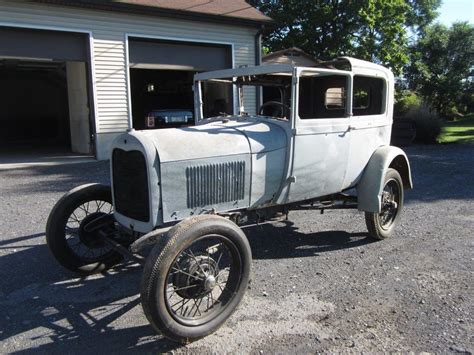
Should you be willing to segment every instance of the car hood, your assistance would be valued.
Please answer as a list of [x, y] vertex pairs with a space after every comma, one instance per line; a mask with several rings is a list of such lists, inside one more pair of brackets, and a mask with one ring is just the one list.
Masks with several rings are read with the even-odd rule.
[[152, 142], [158, 153], [161, 163], [184, 160], [191, 160], [223, 156], [228, 156], [248, 153], [257, 154], [284, 148], [287, 144], [287, 135], [285, 131], [285, 122], [273, 122], [276, 120], [265, 119], [254, 117], [244, 118], [230, 118], [214, 119], [192, 127], [139, 131], [135, 132], [135, 136], [144, 138]]

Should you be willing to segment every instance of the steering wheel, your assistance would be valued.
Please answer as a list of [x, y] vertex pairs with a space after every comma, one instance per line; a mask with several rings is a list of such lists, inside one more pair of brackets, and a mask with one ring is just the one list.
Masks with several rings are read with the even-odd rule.
[[285, 116], [287, 117], [289, 116], [285, 114], [290, 112], [290, 108], [286, 104], [276, 101], [268, 101], [261, 105], [261, 106], [259, 110], [259, 115], [264, 115], [264, 112], [267, 107], [274, 107], [272, 111], [270, 116], [284, 118]]

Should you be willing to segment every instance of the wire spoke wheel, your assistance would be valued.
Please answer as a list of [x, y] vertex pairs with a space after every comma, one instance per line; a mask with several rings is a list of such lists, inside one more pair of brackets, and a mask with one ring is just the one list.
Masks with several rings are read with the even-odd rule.
[[251, 265], [251, 250], [245, 235], [237, 225], [223, 217], [208, 215], [186, 219], [174, 226], [154, 247], [146, 261], [141, 284], [141, 301], [146, 317], [157, 331], [173, 341], [185, 343], [201, 338], [213, 332], [229, 318], [243, 298], [249, 280]]
[[234, 244], [224, 236], [218, 235], [207, 235], [197, 240], [179, 254], [169, 270], [166, 285], [166, 304], [169, 312], [177, 321], [184, 324], [199, 325], [215, 317], [225, 306], [236, 290], [240, 281], [241, 261]]
[[[46, 228], [46, 239], [51, 252], [60, 264], [72, 271], [83, 274], [89, 274], [104, 271], [122, 260], [122, 256], [104, 242], [97, 231], [86, 228], [94, 221], [107, 216], [113, 213], [111, 190], [109, 186], [98, 184], [87, 184], [75, 188], [64, 195], [55, 205], [49, 216]], [[111, 225], [105, 227], [109, 233], [115, 226]]]
[[84, 203], [76, 207], [69, 217], [64, 228], [65, 238], [67, 245], [76, 256], [88, 262], [95, 262], [101, 259], [108, 254], [113, 250], [106, 244], [94, 233], [87, 232], [85, 228], [87, 224], [96, 219], [113, 213], [113, 206], [108, 201], [98, 200], [92, 200]]

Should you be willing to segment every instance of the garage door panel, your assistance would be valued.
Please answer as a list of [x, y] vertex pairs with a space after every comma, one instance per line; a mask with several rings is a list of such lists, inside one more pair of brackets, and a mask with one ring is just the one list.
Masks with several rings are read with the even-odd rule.
[[55, 31], [10, 28], [4, 27], [0, 27], [0, 57], [25, 58], [50, 59], [64, 61], [88, 61], [87, 47], [86, 42], [87, 37], [83, 34]]
[[131, 68], [142, 69], [153, 69], [186, 70], [203, 71], [230, 68], [232, 66], [230, 46], [217, 46], [201, 44], [172, 43], [168, 42], [157, 42], [131, 39], [129, 43], [129, 60]]

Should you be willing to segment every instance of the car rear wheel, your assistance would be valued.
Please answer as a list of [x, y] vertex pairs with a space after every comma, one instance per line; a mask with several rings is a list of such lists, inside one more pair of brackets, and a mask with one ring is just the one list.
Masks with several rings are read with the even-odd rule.
[[113, 213], [111, 190], [109, 186], [98, 184], [86, 184], [73, 189], [67, 193], [56, 203], [49, 216], [46, 227], [46, 238], [48, 246], [53, 255], [62, 266], [74, 272], [82, 274], [91, 274], [104, 271], [122, 260], [122, 256], [101, 240], [96, 231], [92, 232], [87, 230], [84, 226], [96, 219]]
[[251, 251], [247, 239], [239, 227], [229, 220], [216, 216], [200, 216], [184, 220], [171, 229], [166, 236], [153, 249], [146, 262], [141, 284], [141, 300], [145, 315], [155, 329], [168, 338], [174, 341], [185, 343], [201, 338], [211, 333], [221, 326], [234, 311], [240, 302], [246, 290], [251, 268]]
[[384, 239], [392, 235], [400, 219], [403, 206], [404, 192], [402, 178], [396, 169], [389, 168], [386, 173], [384, 180], [384, 185], [381, 197], [381, 213], [374, 213], [366, 212], [365, 217], [366, 223], [370, 236], [375, 239], [380, 240]]

